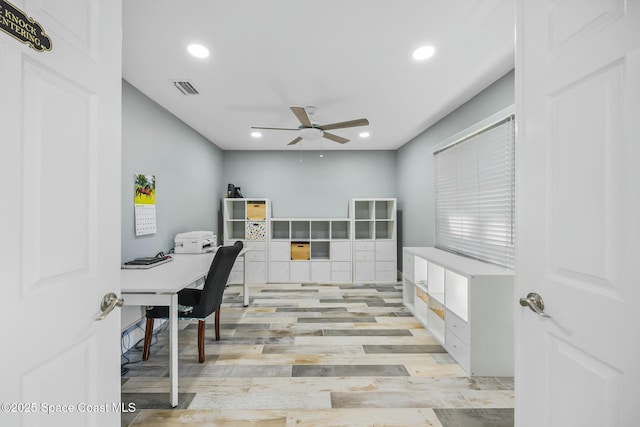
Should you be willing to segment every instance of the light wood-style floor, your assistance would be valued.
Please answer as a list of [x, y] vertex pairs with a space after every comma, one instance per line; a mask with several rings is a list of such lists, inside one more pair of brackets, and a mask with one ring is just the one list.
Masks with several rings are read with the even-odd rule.
[[268, 284], [250, 287], [250, 307], [242, 307], [241, 286], [230, 286], [226, 291], [221, 313], [221, 340], [215, 342], [213, 316], [206, 329], [206, 363], [197, 363], [196, 323], [181, 322], [179, 369], [179, 407], [171, 409], [168, 404], [168, 334], [160, 331], [148, 362], [140, 362], [140, 351], [132, 350], [125, 355], [131, 362], [122, 380], [122, 402], [135, 403], [136, 411], [122, 415], [122, 426], [230, 426], [234, 427], [255, 426], [393, 426], [494, 427], [513, 426], [513, 378], [469, 377], [403, 306], [400, 284]]

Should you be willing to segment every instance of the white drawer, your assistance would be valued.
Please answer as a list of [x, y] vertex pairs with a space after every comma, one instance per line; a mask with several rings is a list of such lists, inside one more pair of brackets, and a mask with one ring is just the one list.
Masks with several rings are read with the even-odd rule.
[[264, 242], [247, 241], [244, 243], [245, 247], [251, 251], [263, 251], [263, 253], [266, 249], [266, 243]]
[[367, 241], [356, 241], [355, 244], [355, 250], [358, 251], [375, 251], [375, 242]]
[[375, 252], [373, 251], [356, 251], [355, 256], [356, 261], [374, 261], [374, 256]]
[[396, 269], [396, 263], [392, 261], [385, 261], [381, 262], [376, 262], [376, 270], [379, 271], [395, 271]]
[[351, 263], [349, 262], [331, 262], [331, 269], [336, 272], [339, 271], [350, 271], [351, 269]]
[[454, 334], [463, 342], [467, 344], [469, 343], [469, 324], [450, 311], [446, 309], [445, 318], [446, 328]]
[[375, 275], [375, 279], [376, 281], [387, 282], [393, 282], [397, 281], [397, 279], [395, 271], [376, 271]]
[[445, 334], [445, 345], [447, 350], [452, 357], [460, 364], [462, 368], [469, 372], [470, 368], [469, 363], [469, 354], [468, 345], [462, 341], [454, 334], [448, 329], [446, 329]]
[[263, 251], [250, 251], [245, 254], [247, 261], [252, 262], [264, 262], [266, 259], [266, 253]]
[[351, 272], [349, 271], [335, 271], [335, 270], [331, 272], [331, 280], [335, 282], [351, 282]]

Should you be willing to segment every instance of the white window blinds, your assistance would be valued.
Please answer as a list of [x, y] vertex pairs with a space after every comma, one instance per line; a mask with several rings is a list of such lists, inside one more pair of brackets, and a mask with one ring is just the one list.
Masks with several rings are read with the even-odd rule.
[[512, 115], [483, 129], [462, 138], [434, 153], [436, 202], [436, 247], [510, 268], [514, 267], [515, 168], [514, 137], [514, 116]]

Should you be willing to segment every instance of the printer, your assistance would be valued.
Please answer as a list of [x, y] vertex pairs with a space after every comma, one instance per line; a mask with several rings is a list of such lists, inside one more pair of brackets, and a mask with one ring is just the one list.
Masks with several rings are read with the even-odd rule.
[[182, 253], [185, 254], [196, 254], [210, 252], [215, 250], [217, 246], [217, 236], [211, 231], [193, 231], [189, 232], [179, 233], [175, 235], [174, 244], [174, 252], [178, 254]]

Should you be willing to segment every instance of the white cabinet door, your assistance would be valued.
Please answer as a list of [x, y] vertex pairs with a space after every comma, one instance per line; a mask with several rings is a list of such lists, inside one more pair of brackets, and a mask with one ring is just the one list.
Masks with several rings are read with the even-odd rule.
[[397, 274], [395, 271], [383, 270], [376, 270], [375, 276], [375, 280], [378, 282], [396, 282], [397, 280]]
[[377, 241], [375, 243], [376, 261], [396, 261], [396, 241]]
[[355, 269], [355, 280], [360, 282], [365, 281], [375, 281], [375, 261], [360, 261], [356, 262]]
[[311, 281], [316, 282], [325, 282], [330, 281], [331, 277], [331, 262], [327, 261], [311, 261]]
[[288, 282], [290, 279], [290, 262], [286, 261], [280, 261], [276, 262], [270, 262], [270, 268], [269, 272], [270, 276], [270, 282]]
[[310, 282], [310, 263], [306, 261], [301, 261], [297, 262], [293, 260], [290, 264], [290, 282]]
[[249, 283], [266, 283], [266, 262], [262, 261], [263, 262], [244, 262], [247, 269], [247, 279]]
[[343, 242], [332, 241], [330, 244], [330, 257], [332, 261], [351, 261], [351, 243], [347, 241]]

